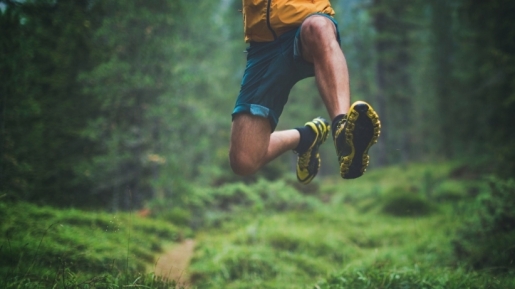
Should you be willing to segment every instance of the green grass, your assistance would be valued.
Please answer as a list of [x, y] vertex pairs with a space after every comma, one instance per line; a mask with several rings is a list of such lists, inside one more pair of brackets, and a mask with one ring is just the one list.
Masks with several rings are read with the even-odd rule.
[[23, 203], [0, 202], [0, 280], [0, 288], [177, 288], [176, 284], [161, 280], [148, 272], [165, 247], [191, 233], [186, 224], [192, 225], [197, 245], [189, 271], [194, 288], [306, 288], [325, 289], [372, 288], [377, 289], [442, 288], [515, 288], [515, 271], [511, 261], [515, 237], [513, 233], [513, 201], [508, 202], [515, 191], [515, 182], [483, 177], [458, 163], [404, 165], [371, 171], [358, 180], [346, 181], [336, 178], [317, 178], [312, 185], [300, 186], [292, 178], [272, 182], [261, 180], [251, 184], [232, 183], [213, 188], [195, 188], [179, 206], [164, 203], [156, 205], [158, 220], [141, 218], [129, 213], [112, 214], [74, 210], [60, 210]]
[[389, 270], [396, 268], [412, 268], [449, 267], [453, 265], [447, 256], [452, 255], [451, 241], [453, 228], [458, 223], [447, 214], [441, 214], [417, 219], [361, 214], [350, 206], [343, 206], [314, 213], [287, 213], [270, 216], [264, 216], [236, 230], [215, 235], [211, 233], [199, 237], [200, 241], [192, 267], [194, 280], [202, 288], [310, 288], [317, 281], [342, 270], [351, 270], [373, 268], [383, 268]]
[[87, 286], [105, 286], [112, 288], [128, 284], [163, 284], [157, 278], [147, 275], [145, 271], [149, 263], [154, 263], [156, 254], [162, 251], [163, 245], [178, 240], [180, 236], [180, 230], [168, 223], [154, 220], [143, 219], [128, 213], [111, 214], [99, 212], [88, 212], [70, 209], [60, 210], [48, 207], [41, 207], [26, 203], [12, 203], [0, 202], [0, 231], [1, 235], [0, 252], [0, 288], [37, 288], [77, 286], [81, 284], [82, 288], [93, 288]]
[[370, 172], [358, 180], [325, 179], [318, 184], [319, 188], [314, 194], [326, 203], [320, 203], [310, 210], [254, 214], [246, 218], [239, 215], [219, 228], [198, 236], [198, 245], [191, 269], [194, 284], [202, 288], [515, 288], [515, 277], [512, 271], [494, 274], [487, 270], [475, 271], [455, 257], [453, 243], [456, 239], [456, 233], [474, 212], [474, 198], [477, 192], [486, 188], [484, 182], [453, 177], [459, 166], [447, 163], [436, 165], [415, 165], [394, 167]]

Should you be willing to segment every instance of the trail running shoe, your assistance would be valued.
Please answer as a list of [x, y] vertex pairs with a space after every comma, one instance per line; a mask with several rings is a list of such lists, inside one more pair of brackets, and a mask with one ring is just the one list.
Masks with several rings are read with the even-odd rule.
[[318, 117], [307, 123], [304, 125], [309, 127], [317, 134], [312, 144], [306, 152], [298, 155], [296, 171], [298, 181], [303, 184], [309, 184], [312, 180], [317, 174], [319, 170], [321, 161], [320, 156], [318, 151], [320, 146], [327, 138], [330, 128], [329, 123], [323, 118]]
[[372, 145], [376, 143], [380, 134], [381, 125], [378, 115], [368, 103], [361, 101], [353, 103], [346, 117], [337, 123], [334, 142], [340, 165], [340, 173], [342, 178], [347, 179], [352, 179], [360, 177], [365, 171], [369, 163], [369, 158], [368, 151]]

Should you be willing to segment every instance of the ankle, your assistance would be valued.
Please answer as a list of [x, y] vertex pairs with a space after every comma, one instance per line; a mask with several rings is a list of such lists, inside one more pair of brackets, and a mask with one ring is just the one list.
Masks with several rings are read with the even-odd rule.
[[294, 128], [299, 131], [300, 137], [300, 138], [299, 142], [297, 146], [294, 150], [297, 154], [302, 154], [306, 152], [311, 146], [316, 137], [316, 134], [311, 127], [307, 126], [303, 126], [303, 127]]

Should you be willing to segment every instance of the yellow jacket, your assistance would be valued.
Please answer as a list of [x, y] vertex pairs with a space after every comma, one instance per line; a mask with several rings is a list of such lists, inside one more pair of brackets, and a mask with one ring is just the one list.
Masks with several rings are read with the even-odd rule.
[[334, 16], [334, 11], [330, 4], [329, 0], [243, 0], [243, 10], [245, 41], [248, 42], [252, 41], [259, 42], [272, 41], [285, 32], [299, 26], [306, 17], [310, 14], [319, 12]]

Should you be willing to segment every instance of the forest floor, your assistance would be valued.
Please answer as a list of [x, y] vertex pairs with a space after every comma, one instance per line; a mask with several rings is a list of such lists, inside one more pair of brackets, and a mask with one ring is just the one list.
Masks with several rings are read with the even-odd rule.
[[156, 264], [155, 271], [155, 275], [171, 281], [172, 280], [176, 282], [180, 285], [188, 289], [190, 284], [187, 269], [194, 252], [195, 242], [193, 239], [186, 239], [186, 240], [169, 248], [164, 254], [160, 256]]
[[[507, 245], [494, 242], [479, 246], [468, 236], [485, 226], [481, 215], [490, 208], [479, 201], [489, 200], [507, 212], [515, 206], [510, 206], [515, 186], [511, 180], [469, 178], [470, 173], [457, 173], [461, 167], [445, 163], [434, 165], [406, 165], [368, 172], [367, 178], [343, 184], [339, 177], [324, 179], [310, 188], [299, 191], [285, 180], [230, 184], [197, 193], [207, 200], [204, 204], [205, 215], [198, 215], [198, 232], [186, 227], [175, 227], [169, 219], [140, 218], [131, 213], [88, 212], [75, 209], [60, 209], [21, 202], [0, 202], [0, 288], [47, 288], [112, 287], [232, 289], [275, 288], [285, 289], [310, 288], [332, 289], [355, 288], [401, 288], [496, 289], [515, 288], [515, 273], [510, 263], [506, 272], [499, 272], [491, 265], [480, 270], [469, 268], [468, 262], [506, 252], [513, 243], [507, 239]], [[456, 254], [457, 245], [476, 250], [473, 255], [461, 257]]]

